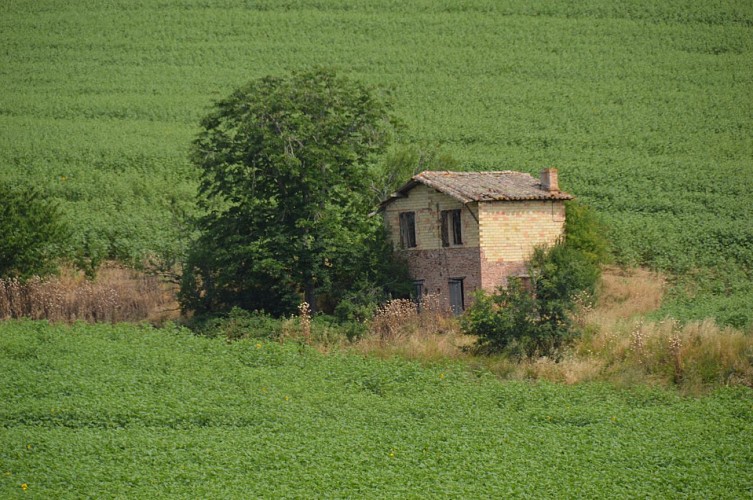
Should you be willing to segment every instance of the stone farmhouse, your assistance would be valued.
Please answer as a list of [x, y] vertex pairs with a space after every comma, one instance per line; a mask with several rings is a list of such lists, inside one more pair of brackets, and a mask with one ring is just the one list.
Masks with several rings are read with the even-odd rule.
[[514, 277], [527, 278], [526, 262], [536, 246], [553, 244], [563, 232], [565, 219], [565, 201], [574, 197], [559, 190], [557, 170], [550, 168], [542, 171], [539, 180], [526, 173], [510, 171], [468, 172], [426, 171], [419, 173], [381, 204], [380, 208], [394, 249], [406, 259], [415, 284], [416, 297], [437, 293], [442, 304], [458, 315], [472, 302], [472, 291], [479, 289], [492, 291]]

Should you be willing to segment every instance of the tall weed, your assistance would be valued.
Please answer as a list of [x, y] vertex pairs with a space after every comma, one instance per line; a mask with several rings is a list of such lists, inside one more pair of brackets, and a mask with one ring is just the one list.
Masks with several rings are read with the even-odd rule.
[[179, 316], [172, 286], [163, 282], [156, 276], [112, 265], [101, 270], [96, 280], [88, 280], [81, 273], [69, 270], [58, 277], [44, 278], [34, 277], [26, 281], [10, 278], [0, 280], [0, 319], [22, 318], [41, 319], [57, 322], [72, 322], [76, 321], [99, 322], [148, 321], [158, 323]]

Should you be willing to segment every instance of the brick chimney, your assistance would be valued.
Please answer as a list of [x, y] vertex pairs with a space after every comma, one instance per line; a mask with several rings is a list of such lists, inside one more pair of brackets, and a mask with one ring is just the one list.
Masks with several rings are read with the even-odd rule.
[[541, 171], [540, 177], [542, 189], [549, 191], [551, 193], [559, 193], [558, 177], [558, 173], [556, 168], [547, 168]]

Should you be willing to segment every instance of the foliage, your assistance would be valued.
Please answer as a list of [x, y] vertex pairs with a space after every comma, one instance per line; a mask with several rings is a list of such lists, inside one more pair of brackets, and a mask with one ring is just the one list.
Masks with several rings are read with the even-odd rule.
[[[293, 2], [256, 1], [247, 3], [142, 0], [136, 10], [131, 3], [77, 0], [68, 9], [51, 0], [1, 3], [0, 40], [6, 49], [0, 56], [0, 179], [19, 185], [39, 186], [49, 197], [59, 200], [83, 263], [113, 257], [137, 264], [151, 257], [180, 255], [189, 232], [179, 221], [192, 213], [197, 179], [185, 152], [212, 100], [227, 95], [246, 79], [324, 63], [369, 84], [390, 86], [410, 144], [438, 144], [465, 169], [513, 169], [537, 173], [544, 165], [559, 167], [562, 186], [599, 211], [610, 231], [616, 262], [682, 273], [727, 263], [743, 282], [753, 265], [753, 211], [750, 160], [753, 156], [750, 62], [753, 57], [753, 4], [749, 2], [711, 2], [676, 0], [658, 2], [479, 0], [395, 2], [391, 0], [360, 2], [305, 0]], [[711, 283], [699, 299], [678, 296], [675, 310], [691, 318], [709, 314], [727, 317], [753, 298], [753, 279], [748, 285], [720, 295]]]
[[251, 312], [235, 307], [225, 314], [217, 315], [205, 315], [194, 318], [188, 322], [188, 327], [197, 334], [210, 337], [222, 337], [230, 341], [246, 338], [252, 338], [272, 340], [278, 339], [282, 334], [282, 322], [262, 312], [256, 311]]
[[554, 355], [574, 334], [571, 316], [577, 304], [576, 299], [589, 301], [594, 295], [600, 274], [600, 265], [610, 256], [608, 243], [600, 229], [598, 219], [591, 209], [581, 204], [573, 203], [567, 205], [567, 219], [564, 238], [550, 248], [540, 247], [535, 250], [528, 265], [530, 280], [530, 289], [520, 279], [509, 279], [506, 288], [502, 287], [490, 296], [481, 291], [477, 293], [476, 300], [462, 319], [462, 328], [467, 332], [479, 336], [479, 348], [488, 352], [507, 351], [521, 355]]
[[383, 231], [379, 219], [366, 217], [371, 207], [367, 194], [372, 164], [389, 142], [392, 129], [390, 102], [370, 88], [323, 68], [281, 77], [267, 77], [251, 82], [220, 102], [202, 122], [203, 129], [194, 144], [193, 162], [201, 169], [200, 203], [207, 213], [198, 221], [202, 233], [188, 262], [182, 295], [187, 309], [219, 310], [235, 305], [248, 309], [263, 309], [273, 314], [290, 313], [302, 295], [314, 310], [324, 296], [335, 304], [354, 281], [365, 280], [375, 284], [375, 269], [383, 260], [390, 261], [391, 250], [381, 242]]
[[717, 266], [693, 270], [673, 279], [674, 285], [661, 309], [654, 316], [661, 318], [669, 316], [686, 320], [702, 320], [713, 316], [718, 324], [753, 332], [753, 310], [750, 306], [752, 297], [747, 294], [753, 282], [753, 269], [743, 273], [736, 265], [721, 261]]
[[69, 240], [69, 232], [57, 203], [44, 198], [41, 191], [31, 188], [22, 188], [0, 183], [0, 278], [15, 277], [25, 279], [35, 275], [42, 276], [57, 273], [58, 261], [65, 254]]
[[603, 217], [591, 207], [576, 200], [566, 201], [565, 243], [567, 247], [580, 252], [583, 257], [596, 266], [610, 263], [612, 259], [612, 250], [608, 237], [608, 228], [603, 221]]
[[435, 145], [398, 144], [388, 150], [376, 166], [375, 173], [375, 179], [370, 188], [373, 195], [373, 202], [375, 206], [386, 199], [409, 180], [414, 175], [425, 170], [458, 170], [460, 164], [452, 155]]
[[496, 497], [503, 491], [514, 497], [747, 497], [753, 480], [753, 414], [750, 388], [724, 388], [700, 399], [680, 397], [676, 392], [642, 387], [622, 391], [603, 384], [559, 385], [543, 383], [502, 382], [482, 370], [477, 376], [452, 363], [427, 368], [411, 362], [339, 354], [323, 355], [303, 345], [250, 339], [234, 342], [197, 336], [173, 326], [162, 330], [132, 325], [51, 325], [40, 322], [0, 322], [0, 440], [0, 498], [14, 498], [26, 495], [43, 498], [99, 496], [138, 498], [169, 497], [420, 497], [431, 491], [432, 496], [460, 498]]

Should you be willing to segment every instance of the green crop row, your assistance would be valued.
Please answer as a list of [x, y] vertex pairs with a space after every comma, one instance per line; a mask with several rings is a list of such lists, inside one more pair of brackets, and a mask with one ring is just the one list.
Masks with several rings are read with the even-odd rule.
[[[534, 173], [544, 166], [559, 166], [562, 186], [602, 212], [611, 232], [618, 263], [646, 265], [679, 273], [702, 267], [736, 267], [740, 279], [749, 279], [753, 262], [753, 174], [753, 69], [753, 6], [744, 0], [714, 4], [695, 0], [612, 2], [597, 0], [576, 3], [472, 0], [404, 2], [377, 0], [358, 3], [320, 0], [206, 3], [202, 1], [74, 2], [18, 1], [0, 6], [0, 142], [0, 179], [43, 186], [51, 196], [61, 199], [76, 233], [72, 251], [88, 259], [115, 258], [139, 263], [149, 256], [175, 256], [182, 250], [187, 229], [176, 222], [192, 212], [196, 176], [187, 160], [190, 143], [209, 104], [252, 78], [319, 65], [332, 66], [353, 77], [392, 89], [398, 113], [406, 125], [404, 141], [439, 146], [467, 169], [518, 169]], [[752, 285], [736, 299], [753, 296]]]
[[724, 389], [699, 399], [682, 397], [671, 391], [649, 388], [617, 389], [598, 384], [571, 386], [498, 381], [486, 372], [474, 374], [457, 364], [422, 367], [416, 363], [335, 353], [324, 355], [308, 347], [251, 339], [232, 343], [195, 336], [174, 326], [163, 330], [131, 325], [92, 325], [54, 326], [41, 322], [11, 321], [0, 324], [0, 494], [9, 499], [30, 493], [40, 497], [160, 497], [164, 496], [227, 497], [408, 497], [569, 496], [606, 497], [676, 496], [734, 498], [750, 496], [753, 479], [753, 411], [750, 388]]

